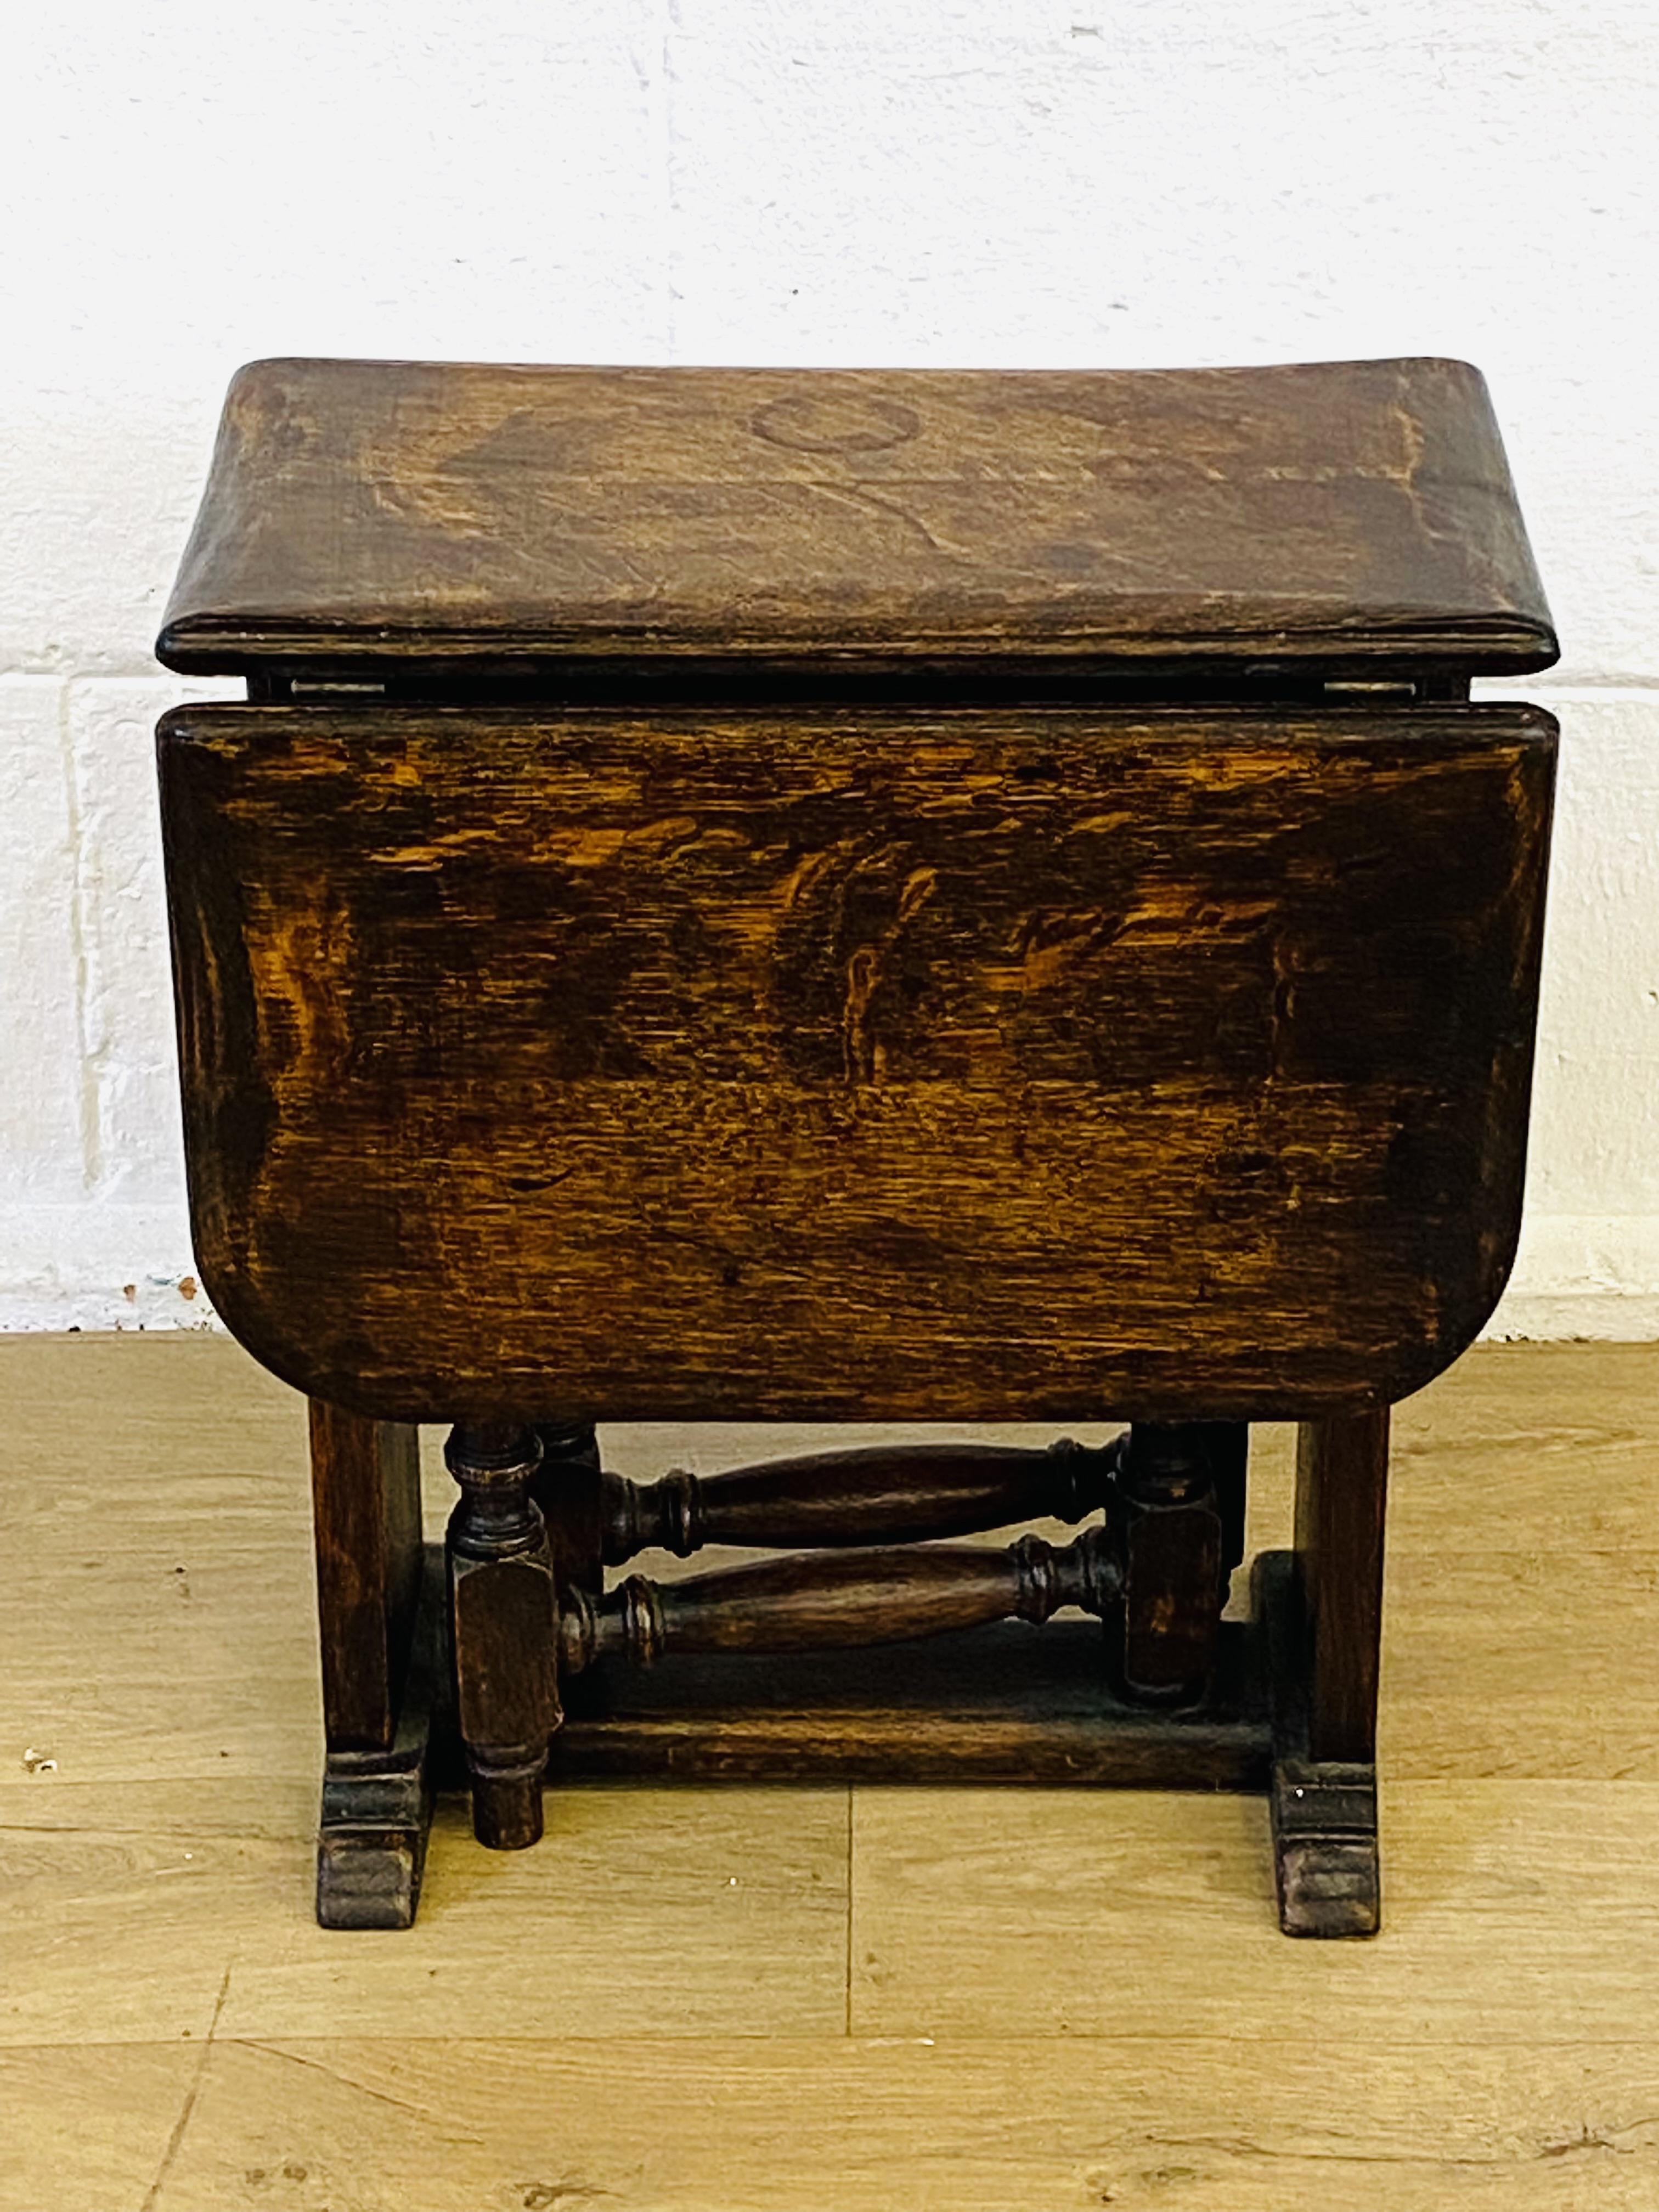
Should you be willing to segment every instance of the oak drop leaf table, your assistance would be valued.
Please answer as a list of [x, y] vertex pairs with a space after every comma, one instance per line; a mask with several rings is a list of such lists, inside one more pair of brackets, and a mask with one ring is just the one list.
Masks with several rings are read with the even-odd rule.
[[[467, 1780], [483, 1843], [516, 1848], [541, 1835], [544, 1786], [584, 1774], [1121, 1783], [1269, 1790], [1282, 1925], [1298, 1935], [1366, 1934], [1379, 1917], [1374, 1751], [1389, 1407], [1449, 1364], [1493, 1310], [1518, 1235], [1555, 730], [1532, 706], [1468, 703], [1469, 678], [1542, 669], [1556, 648], [1482, 381], [1464, 364], [1424, 359], [1219, 371], [1013, 374], [600, 369], [283, 360], [239, 374], [158, 651], [172, 669], [246, 678], [247, 702], [178, 708], [158, 733], [191, 1198], [200, 1273], [232, 1333], [310, 1400], [326, 1745], [317, 1908], [331, 1926], [407, 1926], [416, 1910], [434, 1784]], [[635, 1485], [604, 1468], [596, 1422], [1127, 1422], [1110, 1443], [851, 1449]], [[1301, 1424], [1294, 1549], [1255, 1559], [1249, 1620], [1219, 1618], [1242, 1552], [1249, 1423]], [[443, 1545], [422, 1541], [416, 1425], [444, 1422], [459, 1497]], [[763, 1554], [684, 1577], [606, 1571], [708, 1545]], [[1054, 1516], [1082, 1528], [1072, 1542], [961, 1540]]]

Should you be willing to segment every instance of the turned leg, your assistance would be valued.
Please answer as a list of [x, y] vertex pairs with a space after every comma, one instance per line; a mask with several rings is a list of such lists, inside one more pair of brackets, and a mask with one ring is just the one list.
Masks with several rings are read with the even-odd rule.
[[1118, 1462], [1116, 1484], [1121, 1514], [1124, 1575], [1120, 1687], [1135, 1703], [1172, 1705], [1194, 1703], [1203, 1696], [1214, 1662], [1223, 1590], [1223, 1528], [1205, 1425], [1135, 1423]]
[[556, 1580], [560, 1588], [575, 1586], [597, 1595], [604, 1585], [602, 1485], [620, 1480], [602, 1476], [596, 1428], [591, 1424], [557, 1425], [544, 1422], [536, 1431], [543, 1452], [530, 1492], [544, 1518], [553, 1550]]
[[446, 1462], [463, 1492], [448, 1525], [447, 1550], [459, 1724], [472, 1785], [474, 1829], [479, 1841], [494, 1849], [520, 1849], [537, 1842], [543, 1832], [542, 1789], [550, 1735], [560, 1719], [555, 1668], [555, 1615], [552, 1553], [545, 1522], [532, 1492], [543, 1453], [535, 1431], [506, 1425], [458, 1425], [446, 1445]]
[[326, 1927], [407, 1927], [415, 1915], [430, 1817], [428, 1739], [439, 1637], [434, 1592], [423, 1592], [417, 1434], [413, 1426], [377, 1422], [312, 1400], [310, 1437], [324, 1708], [327, 1755], [318, 1855], [317, 1917]]
[[1386, 1410], [1302, 1425], [1298, 1440], [1295, 1553], [1260, 1562], [1259, 1607], [1267, 1619], [1274, 1693], [1273, 1832], [1281, 1924], [1290, 1935], [1368, 1936], [1380, 1925], [1380, 1880], [1376, 1796], [1375, 1749], [1381, 1629], [1389, 1417]]

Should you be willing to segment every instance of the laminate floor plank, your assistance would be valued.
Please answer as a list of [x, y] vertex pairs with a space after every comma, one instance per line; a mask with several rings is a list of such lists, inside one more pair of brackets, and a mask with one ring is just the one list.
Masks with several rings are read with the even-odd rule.
[[420, 1917], [410, 1932], [360, 1939], [313, 1926], [302, 1870], [309, 1865], [309, 1835], [301, 1850], [301, 1882], [286, 1885], [300, 1908], [277, 1942], [246, 1952], [234, 1968], [222, 2025], [226, 2034], [266, 2037], [332, 2033], [434, 2035], [823, 2034], [844, 2028], [848, 1807], [844, 1790], [650, 1790], [616, 1785], [550, 1795], [545, 1841], [532, 1852], [487, 1853], [473, 1842], [466, 1806], [446, 1801], [434, 1824]]
[[169, 2042], [0, 2048], [0, 2115], [3, 2115], [3, 2148], [0, 2148], [0, 2212], [154, 2212], [153, 2185], [166, 2165], [181, 2112], [188, 2124], [205, 2070], [209, 2045], [181, 2038]]
[[53, 1598], [50, 1577], [26, 1577], [10, 1607], [1, 1674], [12, 1773], [27, 1750], [52, 1763], [58, 1778], [89, 1784], [313, 1777], [318, 1773], [322, 1722], [314, 1644], [315, 1602], [307, 1577], [293, 1573], [291, 1562], [233, 1561], [222, 1555], [192, 1570], [191, 1598], [179, 1598], [167, 1571], [132, 1567]]
[[1510, 1552], [1419, 1554], [1392, 1563], [1386, 1573], [1379, 1746], [1381, 1768], [1395, 1781], [1516, 1778], [1659, 1783], [1659, 1669], [1646, 1658], [1659, 1643], [1659, 1549], [1623, 1553]]
[[[0, 1400], [11, 1449], [0, 1498], [9, 1598], [0, 1624], [0, 2212], [571, 2212], [585, 2203], [685, 2212], [804, 2207], [1237, 2212], [1371, 2211], [1653, 2212], [1659, 2180], [1659, 1346], [1483, 1346], [1396, 1413], [1382, 1693], [1384, 1933], [1371, 1944], [1286, 1943], [1273, 1923], [1266, 1808], [1258, 1800], [1130, 1792], [581, 1787], [549, 1796], [547, 1842], [520, 1856], [480, 1851], [458, 1800], [440, 1807], [420, 1923], [408, 1936], [325, 1935], [309, 1909], [320, 1741], [302, 1404], [223, 1338], [0, 1339]], [[606, 1462], [637, 1477], [725, 1466], [884, 1432], [607, 1427]], [[1283, 1545], [1290, 1530], [1293, 1433], [1266, 1428], [1252, 1449], [1251, 1547]], [[434, 1528], [453, 1492], [435, 1464], [428, 1498]]]
[[274, 1931], [301, 1907], [293, 1886], [305, 1878], [296, 1844], [314, 1809], [315, 1792], [295, 1783], [256, 1790], [227, 1784], [77, 1784], [42, 1778], [0, 1787], [0, 2044], [203, 2039], [211, 2027], [240, 1932], [252, 1923]]
[[1518, 1552], [1568, 1547], [1572, 1555], [1655, 1547], [1659, 1533], [1659, 1344], [1482, 1344], [1439, 1381], [1395, 1409], [1389, 1535], [1395, 1554], [1480, 1550], [1488, 1544]]
[[550, 1798], [547, 1840], [532, 1853], [488, 1853], [473, 1844], [465, 1805], [447, 1801], [435, 1820], [420, 1919], [407, 1934], [355, 1936], [317, 1928], [311, 1903], [317, 1799], [315, 1786], [288, 1782], [257, 1787], [189, 1784], [0, 1788], [0, 2042], [112, 2041], [205, 2033], [216, 2014], [223, 2034], [500, 2035], [839, 2032], [845, 2021], [847, 1798], [843, 1790], [583, 1789]]
[[1297, 2037], [1492, 2043], [1659, 2038], [1659, 1785], [1540, 1782], [1393, 1783], [1382, 1779], [1383, 1932], [1370, 1942], [1286, 1942], [1273, 1911], [1267, 1806], [1258, 1799], [1075, 1792], [859, 1790], [854, 1814], [851, 2029], [864, 2035], [1117, 2037], [1178, 2032], [1244, 2038], [1290, 2021]]
[[1649, 2212], [1659, 2196], [1659, 2060], [1639, 2043], [1413, 2049], [1337, 2042], [1315, 2049], [1289, 2033], [1267, 2067], [1248, 2045], [1188, 2038], [1121, 2039], [1110, 2046], [1046, 2039], [929, 2045], [785, 2039], [503, 2041], [223, 2040], [167, 2069], [147, 2051], [0, 2053], [0, 2078], [21, 2118], [3, 2212], [1054, 2212], [1070, 2207], [1156, 2212]]

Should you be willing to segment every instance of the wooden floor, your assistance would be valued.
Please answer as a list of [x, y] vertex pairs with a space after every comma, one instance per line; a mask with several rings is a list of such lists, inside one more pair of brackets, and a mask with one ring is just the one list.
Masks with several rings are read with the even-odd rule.
[[[1659, 1346], [1489, 1347], [1401, 1411], [1391, 1533], [1382, 1764], [1386, 1932], [1371, 1945], [1292, 1944], [1275, 1930], [1265, 1805], [1256, 1800], [1081, 1792], [589, 1789], [550, 1797], [546, 1844], [515, 1857], [477, 1850], [459, 1804], [441, 1811], [419, 1927], [408, 1936], [325, 1935], [309, 1917], [319, 1736], [301, 1403], [220, 1338], [0, 1339], [5, 1595], [0, 1645], [0, 2203], [9, 2212], [617, 2212], [1189, 2208], [1203, 2212], [1659, 2206]], [[751, 1455], [756, 1435], [610, 1432], [607, 1460], [635, 1474]], [[1286, 1539], [1287, 1437], [1258, 1431], [1255, 1545]]]

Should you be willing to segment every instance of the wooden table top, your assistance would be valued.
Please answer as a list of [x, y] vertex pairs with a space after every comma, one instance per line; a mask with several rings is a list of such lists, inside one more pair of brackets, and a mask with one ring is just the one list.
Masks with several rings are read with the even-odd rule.
[[230, 388], [210, 480], [157, 649], [169, 667], [206, 673], [300, 664], [705, 658], [802, 665], [998, 658], [1087, 664], [1187, 660], [1517, 672], [1549, 665], [1557, 649], [1482, 378], [1462, 362], [1424, 359], [1231, 369], [1027, 373], [525, 367], [313, 360], [266, 360], [240, 370]]

